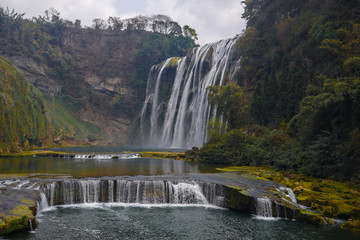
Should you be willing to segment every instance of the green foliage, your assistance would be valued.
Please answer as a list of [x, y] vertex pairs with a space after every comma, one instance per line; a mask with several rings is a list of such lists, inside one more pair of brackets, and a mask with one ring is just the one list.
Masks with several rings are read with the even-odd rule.
[[195, 29], [191, 28], [189, 25], [185, 25], [183, 28], [183, 30], [185, 37], [190, 39], [197, 40], [198, 40], [198, 34], [197, 34]]
[[210, 86], [206, 89], [209, 91], [209, 99], [211, 104], [217, 107], [219, 114], [224, 117], [224, 122], [227, 122], [230, 129], [240, 128], [247, 123], [247, 119], [246, 115], [247, 111], [247, 107], [245, 95], [242, 89], [238, 84], [229, 83], [221, 86]]
[[[252, 134], [248, 142], [241, 138], [241, 132], [234, 131], [243, 126], [238, 118], [230, 131], [211, 143], [216, 144], [223, 153], [224, 163], [247, 165], [273, 165], [280, 169], [292, 169], [311, 175], [321, 177], [332, 177], [344, 180], [360, 180], [359, 168], [349, 166], [358, 166], [359, 153], [355, 150], [357, 143], [358, 130], [360, 126], [359, 94], [360, 70], [360, 17], [357, 13], [360, 8], [360, 2], [352, 0], [339, 3], [335, 0], [317, 1], [306, 0], [302, 1], [272, 0], [242, 0], [245, 10], [243, 17], [247, 19], [247, 28], [238, 43], [241, 54], [241, 69], [238, 75], [238, 84], [253, 87], [250, 112], [254, 121], [267, 127], [256, 127], [246, 126]], [[221, 102], [216, 88], [210, 95], [210, 100]], [[229, 107], [243, 104], [238, 98], [231, 104], [225, 104]]]
[[70, 101], [59, 97], [46, 96], [45, 107], [46, 112], [48, 113], [49, 123], [51, 127], [52, 135], [55, 136], [55, 139], [76, 139], [81, 140], [89, 138], [96, 139], [100, 133], [100, 129], [96, 126], [88, 122], [82, 121], [75, 117], [73, 112], [69, 110], [74, 108], [66, 103]]
[[[64, 42], [64, 34], [74, 28], [77, 32], [81, 31], [84, 33], [94, 30], [82, 28], [79, 19], [74, 23], [68, 20], [62, 19], [59, 12], [52, 8], [52, 9], [45, 11], [45, 16], [34, 17], [32, 20], [22, 18], [24, 14], [18, 14], [13, 12], [9, 12], [0, 7], [0, 48], [3, 55], [29, 57], [42, 66], [48, 75], [62, 83], [62, 94], [69, 96], [77, 96], [84, 90], [79, 87], [81, 80], [79, 76], [74, 54], [72, 50], [66, 49], [67, 45]], [[122, 20], [117, 17], [110, 17], [107, 22], [100, 19], [94, 19], [94, 26], [97, 34], [105, 33], [122, 36], [137, 41], [138, 36], [141, 38], [140, 43], [132, 49], [130, 58], [136, 58], [128, 64], [130, 69], [126, 74], [125, 78], [132, 89], [136, 96], [131, 100], [136, 101], [133, 105], [135, 111], [139, 108], [143, 101], [143, 96], [145, 96], [146, 82], [151, 66], [158, 64], [166, 58], [174, 56], [184, 56], [189, 49], [196, 46], [192, 35], [188, 37], [184, 35], [180, 26], [169, 17], [164, 15], [155, 15], [151, 17], [138, 16], [134, 18]], [[196, 34], [195, 30], [189, 27], [192, 33]], [[122, 35], [124, 31], [128, 35]]]
[[359, 76], [359, 26], [360, 18], [356, 13], [360, 7], [360, 2], [351, 0], [340, 4], [333, 0], [328, 0], [320, 2], [307, 0], [301, 1], [271, 0], [246, 0], [242, 2], [245, 9], [243, 16], [248, 20], [247, 28], [240, 40], [239, 44], [242, 54], [241, 64], [242, 68], [240, 72], [238, 82], [242, 84], [252, 84], [255, 88], [251, 104], [251, 113], [257, 122], [266, 125], [274, 123], [276, 124], [282, 119], [290, 120], [298, 111], [300, 101], [306, 96], [306, 90], [309, 84], [313, 84], [319, 74], [323, 74], [330, 78], [337, 78], [341, 76]]
[[20, 72], [9, 62], [4, 58], [0, 56], [0, 152], [18, 151], [21, 149], [38, 146], [42, 146], [46, 138], [47, 121], [45, 116], [44, 103], [40, 93], [28, 83]]
[[219, 120], [217, 118], [213, 118], [209, 120], [207, 129], [208, 131], [208, 143], [213, 144], [211, 143], [215, 144], [221, 141], [221, 138], [223, 134], [225, 131], [225, 127], [223, 123]]

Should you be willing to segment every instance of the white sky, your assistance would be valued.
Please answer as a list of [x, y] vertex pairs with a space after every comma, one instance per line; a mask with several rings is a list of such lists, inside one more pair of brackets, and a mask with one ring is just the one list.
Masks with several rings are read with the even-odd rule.
[[93, 18], [100, 18], [106, 20], [111, 16], [115, 16], [124, 19], [134, 17], [140, 15], [150, 16], [154, 14], [164, 14], [170, 16], [174, 21], [178, 22], [181, 26], [188, 25], [197, 31], [199, 39], [197, 43], [201, 45], [227, 38], [231, 38], [240, 33], [245, 29], [246, 24], [245, 20], [241, 18], [243, 11], [241, 0], [1, 0], [0, 5], [5, 8], [9, 7], [10, 10], [15, 9], [16, 12], [25, 13], [25, 18], [31, 18], [34, 16], [44, 16], [44, 11], [53, 7], [59, 12], [61, 18], [72, 20], [81, 19], [82, 25], [91, 26]]

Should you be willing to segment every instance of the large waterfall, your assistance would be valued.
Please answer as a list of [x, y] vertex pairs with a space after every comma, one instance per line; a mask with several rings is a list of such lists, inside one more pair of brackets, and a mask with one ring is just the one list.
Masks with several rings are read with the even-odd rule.
[[202, 146], [207, 139], [207, 133], [206, 129], [209, 119], [216, 114], [216, 110], [211, 108], [208, 101], [207, 87], [213, 85], [220, 85], [231, 79], [238, 66], [239, 60], [233, 57], [237, 46], [237, 38], [219, 41], [215, 43], [205, 45], [202, 47], [193, 49], [191, 53], [187, 56], [182, 58], [172, 58], [168, 59], [161, 64], [153, 67], [150, 72], [147, 85], [146, 98], [141, 114], [140, 132], [143, 145], [155, 147], [188, 148], [194, 146]]

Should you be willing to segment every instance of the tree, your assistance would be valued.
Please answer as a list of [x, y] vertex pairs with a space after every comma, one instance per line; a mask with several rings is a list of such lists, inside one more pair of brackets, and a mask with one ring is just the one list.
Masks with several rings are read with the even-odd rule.
[[97, 18], [96, 18], [94, 19], [93, 20], [93, 28], [97, 30], [105, 30], [107, 28], [107, 24], [105, 20]]
[[239, 85], [233, 83], [229, 83], [221, 86], [212, 86], [208, 87], [209, 95], [209, 99], [211, 104], [217, 107], [219, 114], [224, 117], [224, 123], [225, 121], [230, 129], [238, 129], [245, 125], [248, 121], [247, 120], [247, 114], [248, 110], [247, 109], [246, 98], [244, 93], [242, 89]]
[[112, 30], [117, 31], [121, 31], [123, 29], [124, 23], [119, 17], [109, 17], [109, 19], [107, 21], [109, 25], [110, 27], [111, 25]]
[[77, 19], [76, 18], [74, 25], [76, 28], [81, 28], [81, 20]]
[[189, 25], [185, 25], [183, 28], [183, 32], [185, 37], [195, 40], [198, 40], [198, 36], [197, 38], [198, 35], [195, 30], [196, 29], [191, 28]]

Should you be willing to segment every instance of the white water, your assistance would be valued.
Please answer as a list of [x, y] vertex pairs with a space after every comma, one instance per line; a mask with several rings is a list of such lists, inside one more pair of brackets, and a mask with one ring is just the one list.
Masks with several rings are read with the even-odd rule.
[[257, 198], [256, 205], [256, 215], [262, 217], [268, 218], [272, 218], [273, 217], [272, 212], [272, 201], [268, 198]]
[[[154, 180], [148, 181], [136, 180], [132, 181], [126, 180], [66, 180], [53, 183], [47, 184], [42, 188], [47, 199], [48, 206], [83, 204], [94, 203], [111, 203], [132, 204], [179, 205], [205, 205], [203, 206], [214, 205], [220, 207], [225, 207], [225, 195], [221, 187], [215, 184], [209, 183], [200, 183], [193, 181], [184, 181], [176, 182], [160, 180]], [[41, 208], [43, 209], [47, 207], [41, 203]]]
[[288, 199], [284, 198], [281, 199], [288, 201], [289, 198], [291, 201], [291, 202], [296, 204], [297, 202], [297, 201], [296, 197], [291, 188], [281, 187], [278, 189], [277, 189], [279, 192], [281, 197], [281, 194], [284, 194]]
[[74, 157], [76, 159], [105, 159], [103, 160], [110, 159], [131, 159], [138, 158], [139, 156], [139, 154], [129, 153], [122, 153], [118, 154], [75, 154]]
[[33, 227], [32, 222], [30, 218], [28, 218], [29, 226], [31, 232], [33, 232]]
[[[168, 63], [173, 59], [168, 59], [161, 65], [152, 68], [148, 79], [146, 95], [146, 99], [141, 114], [140, 132], [144, 145], [151, 147], [189, 148], [193, 146], [202, 146], [207, 139], [207, 133], [206, 129], [209, 119], [214, 115], [216, 111], [211, 109], [208, 100], [207, 87], [213, 85], [222, 85], [225, 81], [226, 77], [231, 78], [229, 73], [233, 73], [238, 66], [232, 65], [230, 67], [231, 58], [235, 50], [237, 39], [227, 39], [198, 48], [194, 49], [190, 57], [185, 57], [179, 60], [173, 82], [171, 93], [168, 99], [160, 99], [159, 95]], [[163, 107], [165, 112], [160, 111]]]

